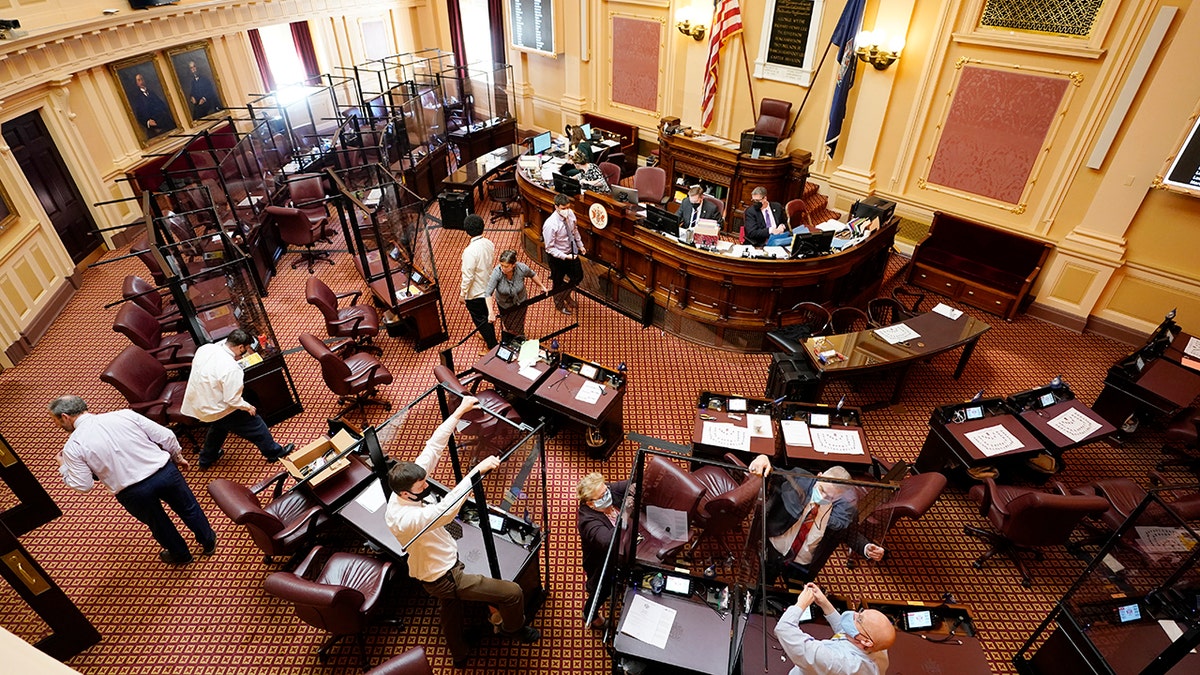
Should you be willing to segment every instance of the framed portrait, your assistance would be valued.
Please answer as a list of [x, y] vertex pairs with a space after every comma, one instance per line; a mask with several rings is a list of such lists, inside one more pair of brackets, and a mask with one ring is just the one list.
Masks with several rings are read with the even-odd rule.
[[127, 114], [143, 147], [150, 145], [158, 138], [166, 136], [180, 128], [170, 105], [159, 63], [151, 53], [111, 64], [110, 68], [117, 80], [125, 101]]
[[220, 92], [219, 82], [212, 66], [210, 43], [205, 42], [182, 46], [168, 51], [168, 59], [184, 103], [185, 114], [190, 123], [194, 125], [198, 121], [225, 109], [224, 98]]

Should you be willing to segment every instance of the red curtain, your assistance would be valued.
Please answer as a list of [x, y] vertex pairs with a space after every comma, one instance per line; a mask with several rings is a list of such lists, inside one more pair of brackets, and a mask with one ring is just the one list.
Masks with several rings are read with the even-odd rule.
[[507, 57], [506, 38], [503, 19], [503, 0], [489, 0], [489, 10], [492, 39], [493, 62], [497, 65], [505, 64]]
[[460, 66], [466, 64], [466, 53], [461, 18], [461, 14], [458, 0], [446, 0], [452, 50], [455, 56], [456, 63]]
[[268, 61], [260, 34], [257, 29], [250, 29], [248, 33], [255, 58], [266, 91], [275, 91], [275, 81]]
[[321, 73], [318, 65], [315, 50], [307, 21], [298, 21], [290, 24], [294, 45], [304, 67], [306, 75], [310, 83], [318, 79]]

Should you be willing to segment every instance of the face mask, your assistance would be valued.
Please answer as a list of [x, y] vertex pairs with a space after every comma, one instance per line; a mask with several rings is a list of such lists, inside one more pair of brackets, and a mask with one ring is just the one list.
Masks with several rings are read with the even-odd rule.
[[611, 491], [606, 489], [605, 493], [600, 498], [593, 500], [592, 505], [596, 510], [604, 510], [610, 507], [613, 502]]
[[412, 495], [411, 499], [414, 501], [423, 501], [425, 497], [429, 495], [432, 491], [432, 487], [427, 484], [426, 488], [419, 493], [410, 491], [408, 491], [410, 495]]
[[845, 614], [841, 619], [839, 632], [852, 639], [859, 635], [859, 631], [856, 623], [854, 620], [854, 614]]

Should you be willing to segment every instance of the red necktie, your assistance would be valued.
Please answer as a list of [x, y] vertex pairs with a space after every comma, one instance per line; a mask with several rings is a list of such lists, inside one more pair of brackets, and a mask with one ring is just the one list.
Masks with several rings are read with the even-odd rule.
[[819, 506], [815, 504], [810, 504], [810, 507], [791, 546], [789, 554], [787, 558], [789, 561], [794, 560], [804, 545], [815, 521], [819, 510]]

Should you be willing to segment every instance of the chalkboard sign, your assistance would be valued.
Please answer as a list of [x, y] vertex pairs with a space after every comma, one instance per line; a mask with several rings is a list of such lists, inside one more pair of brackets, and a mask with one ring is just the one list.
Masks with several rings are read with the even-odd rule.
[[509, 0], [511, 25], [511, 41], [514, 47], [555, 55], [553, 0]]
[[814, 0], [776, 0], [767, 53], [767, 62], [799, 68], [804, 66], [805, 54], [813, 18]]
[[1200, 197], [1200, 119], [1198, 119], [1178, 153], [1168, 172], [1166, 177], [1163, 181], [1164, 185]]

